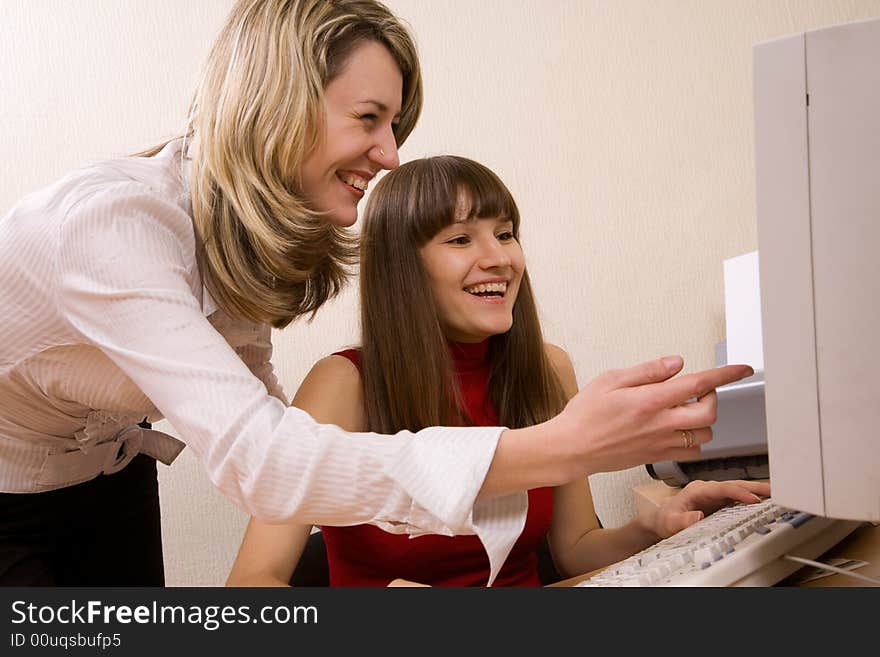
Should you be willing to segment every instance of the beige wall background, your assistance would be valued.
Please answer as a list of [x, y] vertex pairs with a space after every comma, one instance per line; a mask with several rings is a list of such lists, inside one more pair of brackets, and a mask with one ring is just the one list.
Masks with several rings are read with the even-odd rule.
[[[601, 371], [672, 353], [684, 356], [686, 372], [714, 366], [714, 345], [725, 338], [722, 260], [755, 249], [751, 49], [757, 42], [817, 27], [880, 15], [879, 0], [389, 0], [387, 4], [412, 27], [420, 48], [426, 83], [426, 107], [420, 124], [401, 152], [402, 160], [442, 153], [466, 154], [494, 168], [513, 191], [523, 212], [523, 240], [547, 338], [569, 350], [582, 386]], [[180, 3], [175, 0], [0, 0], [0, 215], [20, 197], [81, 164], [142, 149], [179, 131], [201, 64], [232, 0]], [[186, 450], [173, 468], [160, 468], [168, 585], [221, 585], [226, 578], [247, 518], [211, 488], [198, 463]], [[290, 396], [315, 360], [357, 340], [357, 305], [354, 285], [309, 323], [301, 322], [275, 335], [277, 371]], [[599, 517], [607, 527], [626, 523], [635, 513], [630, 487], [649, 480], [643, 468], [591, 477]]]

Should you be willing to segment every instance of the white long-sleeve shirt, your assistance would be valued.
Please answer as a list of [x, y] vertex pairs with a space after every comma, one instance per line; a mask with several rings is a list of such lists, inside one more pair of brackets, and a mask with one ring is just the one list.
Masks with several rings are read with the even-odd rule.
[[[216, 307], [202, 284], [196, 261], [186, 161], [181, 159], [179, 142], [172, 142], [155, 157], [111, 160], [74, 173], [20, 201], [0, 222], [0, 491], [35, 492], [71, 485], [114, 469], [94, 466], [96, 453], [121, 436], [139, 433], [130, 427], [142, 419], [167, 418], [204, 465], [212, 482], [237, 505], [260, 519], [334, 525], [371, 523], [394, 533], [478, 534], [487, 549], [493, 580], [524, 524], [527, 501], [524, 493], [474, 503], [497, 446], [501, 428], [434, 428], [391, 436], [347, 433], [335, 426], [318, 424], [305, 413], [287, 405], [271, 369], [270, 327], [230, 317]], [[145, 451], [169, 463], [180, 449], [169, 437], [137, 436], [123, 445], [130, 452]]]

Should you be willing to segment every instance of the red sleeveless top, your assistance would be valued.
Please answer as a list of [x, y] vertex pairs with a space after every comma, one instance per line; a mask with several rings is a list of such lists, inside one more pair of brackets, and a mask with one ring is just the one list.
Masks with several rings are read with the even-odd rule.
[[[484, 547], [476, 536], [457, 536], [427, 535], [411, 538], [406, 535], [390, 534], [370, 524], [344, 527], [322, 526], [327, 551], [331, 586], [384, 586], [397, 577], [434, 586], [458, 587], [465, 586], [486, 586], [490, 565]], [[523, 532], [516, 542], [493, 585], [498, 586], [541, 586], [537, 568], [537, 550], [549, 529], [552, 513], [552, 488], [542, 488], [529, 491], [527, 517]], [[460, 384], [465, 407], [474, 424], [480, 426], [497, 426], [497, 415], [488, 397], [488, 340], [478, 344], [450, 343], [450, 352]], [[360, 368], [359, 351], [347, 350], [336, 353], [347, 358]]]

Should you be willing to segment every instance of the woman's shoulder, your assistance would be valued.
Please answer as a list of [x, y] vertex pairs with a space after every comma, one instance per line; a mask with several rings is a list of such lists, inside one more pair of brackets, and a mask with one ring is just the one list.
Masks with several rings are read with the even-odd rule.
[[572, 361], [568, 353], [562, 348], [557, 345], [545, 342], [544, 346], [546, 355], [551, 366], [559, 378], [565, 392], [569, 397], [573, 396], [578, 390], [577, 378]]
[[319, 422], [335, 424], [349, 431], [363, 431], [364, 424], [363, 413], [363, 396], [360, 373], [358, 367], [346, 357], [337, 353], [325, 357], [317, 361], [306, 376], [296, 393], [292, 405], [304, 410]]
[[[69, 177], [48, 202], [58, 223], [61, 251], [70, 254], [70, 259], [100, 262], [105, 258], [115, 258], [120, 251], [131, 253], [144, 249], [161, 250], [191, 271], [195, 265], [195, 233], [189, 207], [189, 187], [180, 179], [175, 182], [168, 162], [161, 158], [141, 158], [132, 157], [98, 163]], [[128, 269], [130, 263], [121, 262]]]
[[545, 353], [551, 364], [557, 368], [571, 364], [571, 360], [569, 354], [561, 347], [555, 344], [546, 341], [544, 344]]
[[361, 381], [359, 366], [359, 361], [353, 360], [347, 352], [354, 352], [355, 358], [358, 350], [346, 350], [341, 352], [337, 352], [319, 359], [312, 367], [306, 376], [300, 389], [301, 391], [305, 388], [327, 390], [331, 388], [341, 393], [360, 387]]
[[152, 198], [156, 204], [170, 206], [180, 211], [180, 215], [189, 216], [189, 191], [181, 161], [169, 147], [154, 157], [141, 157], [131, 156], [99, 161], [68, 174], [61, 187], [66, 191], [66, 214], [74, 213], [83, 206], [112, 204], [118, 209], [128, 198], [141, 199]]
[[356, 348], [349, 348], [332, 353], [332, 356], [338, 356], [346, 359], [355, 365], [359, 370], [361, 363], [360, 350]]

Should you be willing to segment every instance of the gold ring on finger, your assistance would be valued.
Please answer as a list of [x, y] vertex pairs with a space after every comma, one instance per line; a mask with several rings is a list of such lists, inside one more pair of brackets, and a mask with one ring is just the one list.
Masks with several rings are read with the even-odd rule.
[[694, 432], [690, 430], [680, 430], [684, 441], [684, 447], [685, 449], [693, 447], [696, 443], [696, 440]]

